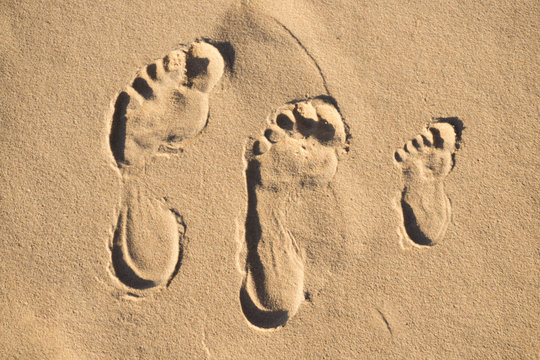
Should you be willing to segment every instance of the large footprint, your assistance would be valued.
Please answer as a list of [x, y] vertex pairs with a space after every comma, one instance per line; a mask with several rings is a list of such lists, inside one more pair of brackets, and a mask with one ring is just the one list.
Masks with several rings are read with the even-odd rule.
[[400, 204], [403, 216], [403, 225], [401, 231], [404, 237], [410, 239], [414, 244], [422, 246], [432, 246], [442, 239], [450, 222], [451, 212], [450, 202], [444, 190], [444, 180], [452, 169], [454, 164], [453, 155], [456, 149], [456, 128], [448, 122], [438, 121], [427, 128], [419, 135], [407, 143], [403, 148], [396, 151], [395, 158], [403, 173], [404, 187], [401, 197]]
[[241, 289], [240, 298], [245, 316], [252, 324], [261, 328], [275, 328], [283, 325], [296, 313], [304, 298], [304, 258], [302, 249], [286, 226], [285, 209], [290, 207], [294, 208], [295, 202], [303, 191], [309, 191], [314, 188], [327, 186], [336, 172], [339, 153], [343, 150], [346, 139], [345, 127], [339, 112], [328, 98], [319, 97], [313, 99], [286, 105], [279, 109], [271, 118], [269, 126], [248, 152], [247, 182], [249, 199], [245, 238], [247, 246], [246, 275]]
[[189, 46], [172, 52], [142, 69], [133, 81], [116, 99], [110, 136], [111, 151], [122, 174], [124, 188], [119, 216], [110, 248], [112, 255], [112, 272], [122, 283], [133, 291], [149, 289], [169, 283], [177, 272], [181, 259], [183, 234], [185, 227], [179, 213], [167, 205], [165, 198], [157, 196], [152, 190], [152, 185], [142, 180], [146, 161], [158, 154], [177, 152], [184, 141], [197, 135], [206, 125], [209, 112], [208, 98], [210, 92], [222, 76], [224, 68], [223, 58], [215, 47], [205, 42], [195, 42]]

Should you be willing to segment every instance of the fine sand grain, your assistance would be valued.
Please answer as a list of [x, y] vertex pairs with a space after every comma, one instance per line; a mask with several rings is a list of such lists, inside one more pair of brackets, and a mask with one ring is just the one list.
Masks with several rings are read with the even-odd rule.
[[538, 2], [470, 1], [414, 2], [221, 0], [217, 1], [7, 1], [0, 3], [1, 140], [0, 253], [0, 359], [538, 359], [540, 346], [540, 166], [539, 153], [540, 55], [540, 6]]

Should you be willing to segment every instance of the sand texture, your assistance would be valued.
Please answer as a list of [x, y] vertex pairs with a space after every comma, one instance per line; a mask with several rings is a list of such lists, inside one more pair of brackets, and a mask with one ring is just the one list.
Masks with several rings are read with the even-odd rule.
[[216, 1], [6, 1], [0, 3], [1, 146], [0, 247], [0, 359], [540, 359], [540, 3], [536, 1], [307, 1], [220, 0]]

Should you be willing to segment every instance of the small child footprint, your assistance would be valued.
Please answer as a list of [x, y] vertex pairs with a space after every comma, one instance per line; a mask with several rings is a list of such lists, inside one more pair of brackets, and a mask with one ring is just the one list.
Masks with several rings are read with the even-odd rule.
[[401, 229], [402, 236], [411, 240], [414, 244], [424, 246], [432, 246], [443, 238], [451, 218], [451, 204], [444, 190], [444, 180], [454, 166], [454, 153], [459, 146], [462, 124], [456, 117], [438, 120], [413, 139], [407, 142], [403, 148], [396, 151], [395, 159], [402, 170], [404, 182], [404, 188], [401, 195], [400, 204], [403, 217], [403, 225]]
[[157, 155], [179, 152], [182, 142], [200, 133], [207, 123], [209, 111], [208, 97], [210, 92], [222, 76], [224, 68], [224, 60], [216, 47], [204, 42], [195, 42], [189, 46], [171, 52], [162, 59], [157, 60], [140, 71], [130, 85], [118, 95], [115, 105], [110, 136], [111, 150], [122, 175], [123, 191], [119, 216], [110, 247], [112, 258], [111, 271], [121, 283], [137, 295], [144, 294], [143, 290], [169, 284], [180, 266], [185, 226], [179, 212], [169, 206], [165, 198], [152, 192], [152, 184], [142, 179], [147, 161]]
[[247, 153], [248, 166], [246, 172], [248, 192], [248, 209], [245, 240], [247, 245], [246, 274], [240, 293], [240, 299], [243, 311], [247, 319], [254, 325], [261, 328], [275, 328], [283, 325], [296, 313], [304, 298], [304, 257], [302, 248], [286, 225], [286, 208], [294, 208], [296, 201], [304, 192], [327, 186], [336, 173], [339, 153], [344, 150], [346, 139], [345, 127], [340, 114], [334, 105], [333, 99], [326, 97], [318, 97], [308, 100], [284, 105], [271, 117], [270, 125]]

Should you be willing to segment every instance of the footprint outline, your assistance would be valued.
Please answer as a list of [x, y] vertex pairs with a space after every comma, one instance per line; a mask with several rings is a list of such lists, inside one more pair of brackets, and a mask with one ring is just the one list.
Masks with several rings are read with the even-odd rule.
[[[217, 48], [205, 40], [198, 40], [189, 45], [182, 45], [162, 58], [155, 60], [138, 71], [134, 79], [117, 96], [114, 101], [109, 140], [110, 149], [120, 173], [123, 188], [118, 216], [109, 245], [110, 257], [109, 272], [115, 279], [115, 285], [135, 297], [145, 296], [154, 289], [168, 287], [180, 268], [183, 258], [187, 227], [179, 211], [170, 206], [166, 198], [158, 196], [151, 190], [151, 186], [142, 180], [148, 161], [160, 156], [167, 156], [181, 152], [183, 147], [201, 133], [208, 123], [209, 113], [209, 94], [221, 78], [225, 67], [224, 60]], [[162, 245], [167, 249], [148, 249], [150, 243]], [[135, 213], [139, 215], [137, 221], [132, 221]], [[141, 276], [145, 268], [147, 276]]]
[[[244, 232], [246, 251], [244, 276], [240, 291], [240, 304], [245, 317], [249, 323], [259, 329], [276, 329], [285, 325], [297, 312], [306, 295], [304, 287], [305, 253], [302, 246], [298, 244], [292, 233], [284, 224], [281, 213], [282, 207], [292, 203], [306, 188], [322, 186], [328, 186], [335, 175], [340, 156], [348, 151], [349, 130], [340, 112], [334, 99], [328, 96], [319, 96], [285, 104], [274, 112], [269, 118], [268, 125], [261, 136], [248, 147], [246, 153], [246, 182], [248, 193], [248, 207]], [[283, 155], [284, 161], [273, 162], [264, 156], [273, 152], [279, 156]], [[283, 172], [279, 168], [287, 161], [302, 158], [296, 166], [284, 167]], [[274, 202], [273, 206], [259, 204], [261, 197], [268, 201], [268, 193]], [[265, 242], [271, 245], [263, 245], [267, 248], [261, 251], [261, 243]], [[271, 226], [261, 225], [261, 218]], [[271, 248], [281, 241], [281, 246]], [[285, 253], [285, 261], [279, 259]], [[293, 174], [288, 180], [286, 174]], [[265, 236], [271, 239], [264, 240]]]
[[401, 246], [405, 248], [412, 246], [419, 247], [429, 247], [438, 244], [444, 237], [452, 217], [452, 207], [451, 202], [446, 193], [444, 184], [447, 177], [456, 165], [455, 154], [461, 148], [463, 125], [461, 120], [455, 117], [436, 118], [423, 129], [421, 133], [410, 140], [401, 148], [395, 151], [394, 156], [395, 164], [402, 170], [403, 189], [394, 201], [394, 206], [399, 211], [401, 221], [398, 230]]

